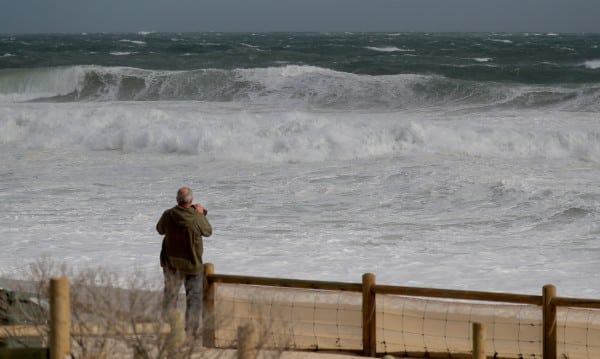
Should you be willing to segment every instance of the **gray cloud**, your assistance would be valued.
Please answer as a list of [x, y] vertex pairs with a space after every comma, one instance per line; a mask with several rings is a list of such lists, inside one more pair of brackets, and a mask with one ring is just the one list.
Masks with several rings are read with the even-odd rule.
[[108, 0], [99, 1], [79, 0], [22, 0], [16, 1], [0, 0], [0, 33], [87, 32], [184, 31], [432, 31], [575, 32], [600, 32], [600, 1], [596, 0], [328, 0]]

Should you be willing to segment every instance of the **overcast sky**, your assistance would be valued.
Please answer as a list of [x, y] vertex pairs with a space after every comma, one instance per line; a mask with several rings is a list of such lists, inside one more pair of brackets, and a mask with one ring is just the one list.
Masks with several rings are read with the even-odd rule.
[[185, 32], [208, 31], [250, 31], [254, 32], [273, 31], [412, 31], [439, 32], [457, 31], [528, 32], [600, 32], [600, 0], [209, 0], [0, 0], [0, 33], [93, 32], [127, 32], [150, 31]]

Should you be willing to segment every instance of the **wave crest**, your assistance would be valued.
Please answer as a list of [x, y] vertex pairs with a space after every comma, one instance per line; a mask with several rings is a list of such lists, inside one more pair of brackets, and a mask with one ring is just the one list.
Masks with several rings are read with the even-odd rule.
[[568, 86], [552, 86], [548, 85], [530, 86], [515, 84], [468, 81], [433, 75], [400, 74], [396, 75], [358, 75], [312, 66], [289, 65], [276, 67], [224, 70], [220, 69], [203, 69], [184, 71], [149, 70], [125, 67], [79, 66], [56, 68], [18, 69], [0, 70], [0, 102], [31, 101], [66, 102], [122, 101], [185, 101], [238, 102], [248, 104], [264, 104], [297, 108], [389, 110], [435, 108], [460, 109], [475, 107], [498, 106], [513, 108], [532, 108], [556, 106], [569, 110], [586, 111], [600, 111], [600, 86], [591, 84]]
[[[527, 158], [553, 158], [600, 163], [600, 134], [595, 123], [594, 114], [583, 116], [581, 124], [573, 129], [559, 125], [564, 121], [548, 119], [546, 112], [527, 112], [528, 120], [521, 122], [497, 113], [498, 121], [491, 120], [488, 114], [480, 114], [480, 118], [465, 122], [459, 114], [441, 119], [439, 114], [425, 114], [421, 112], [400, 112], [362, 113], [358, 111], [315, 111], [277, 110], [270, 107], [245, 107], [211, 103], [163, 103], [151, 106], [143, 103], [115, 103], [110, 106], [94, 103], [48, 106], [44, 104], [16, 104], [0, 107], [0, 144], [35, 149], [60, 148], [80, 148], [84, 150], [112, 150], [138, 153], [174, 153], [192, 155], [210, 159], [252, 162], [277, 161], [292, 161], [307, 162], [415, 155], [471, 156], [475, 158], [504, 158], [512, 160]], [[540, 126], [541, 120], [548, 126]]]

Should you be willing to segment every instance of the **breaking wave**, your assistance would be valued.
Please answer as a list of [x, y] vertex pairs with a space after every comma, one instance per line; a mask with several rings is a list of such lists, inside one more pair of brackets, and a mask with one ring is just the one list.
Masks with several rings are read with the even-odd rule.
[[563, 119], [564, 114], [552, 115], [544, 111], [521, 111], [522, 121], [514, 118], [514, 112], [479, 113], [477, 117], [460, 115], [445, 116], [438, 113], [410, 112], [312, 111], [288, 109], [278, 109], [268, 106], [245, 107], [240, 105], [199, 102], [164, 102], [151, 104], [136, 102], [114, 102], [107, 105], [100, 103], [76, 103], [54, 104], [27, 103], [11, 104], [0, 107], [0, 146], [20, 147], [30, 149], [76, 148], [86, 151], [121, 151], [127, 153], [170, 153], [197, 156], [211, 160], [230, 160], [248, 162], [281, 161], [307, 162], [421, 155], [441, 155], [446, 157], [503, 158], [512, 160], [549, 158], [600, 164], [600, 133], [596, 121], [596, 114], [575, 114], [577, 125]]
[[535, 108], [553, 106], [572, 111], [600, 111], [600, 84], [559, 85], [530, 85], [462, 80], [436, 75], [399, 74], [395, 75], [358, 75], [312, 66], [287, 65], [278, 67], [227, 70], [223, 69], [204, 69], [180, 71], [150, 70], [126, 67], [79, 66], [48, 68], [0, 70], [0, 102], [18, 102], [33, 101], [56, 102], [139, 101], [195, 101], [251, 103], [322, 109], [369, 109], [396, 110], [400, 109], [494, 107]]

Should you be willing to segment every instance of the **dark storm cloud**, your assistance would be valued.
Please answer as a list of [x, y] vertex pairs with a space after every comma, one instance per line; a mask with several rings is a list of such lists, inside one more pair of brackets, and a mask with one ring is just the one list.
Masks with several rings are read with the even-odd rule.
[[109, 32], [154, 31], [493, 31], [519, 32], [523, 31], [554, 32], [600, 32], [600, 1], [596, 0], [380, 0], [220, 0], [207, 1], [197, 0], [108, 0], [98, 1], [76, 0], [13, 0], [0, 0], [0, 32], [6, 33], [59, 32]]

